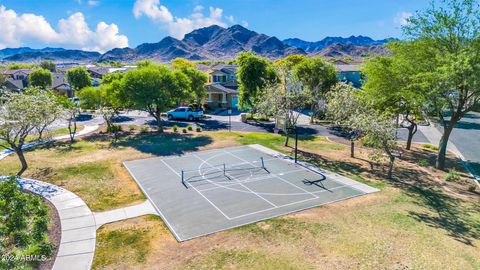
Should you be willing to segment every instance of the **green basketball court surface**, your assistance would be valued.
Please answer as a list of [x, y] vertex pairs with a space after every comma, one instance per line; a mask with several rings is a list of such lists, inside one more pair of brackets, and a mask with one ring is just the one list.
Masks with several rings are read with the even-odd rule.
[[178, 241], [182, 241], [255, 222], [322, 205], [327, 204], [378, 191], [374, 188], [342, 176], [326, 171], [303, 162], [295, 163], [290, 157], [259, 145], [249, 145], [198, 152], [194, 152], [179, 156], [153, 158], [123, 162], [125, 166], [148, 198], [152, 203], [161, 217]]

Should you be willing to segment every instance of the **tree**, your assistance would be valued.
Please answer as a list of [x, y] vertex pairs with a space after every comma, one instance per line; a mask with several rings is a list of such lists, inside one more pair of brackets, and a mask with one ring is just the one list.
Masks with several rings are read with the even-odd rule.
[[58, 96], [58, 98], [64, 110], [64, 116], [68, 123], [67, 127], [69, 132], [70, 142], [72, 143], [74, 142], [77, 130], [77, 119], [80, 114], [80, 111], [78, 107], [78, 104], [71, 99], [67, 97], [63, 96]]
[[53, 83], [53, 79], [52, 75], [50, 71], [42, 68], [40, 68], [35, 70], [30, 74], [29, 78], [29, 82], [31, 87], [38, 87], [42, 89], [46, 89], [52, 85]]
[[256, 55], [252, 52], [241, 52], [236, 59], [239, 66], [237, 74], [238, 74], [239, 88], [239, 106], [243, 109], [252, 109], [255, 113], [255, 106], [262, 96], [265, 88], [268, 84], [277, 80], [277, 77], [274, 70], [269, 61]]
[[[43, 90], [43, 94], [37, 96], [44, 105], [38, 110], [39, 120], [38, 124], [35, 128], [38, 136], [38, 140], [42, 140], [44, 131], [57, 120], [63, 116], [64, 112], [62, 104], [61, 99], [49, 90]], [[35, 89], [34, 91], [39, 91]]]
[[83, 88], [89, 86], [91, 86], [91, 78], [85, 67], [81, 66], [68, 70], [67, 73], [67, 79], [69, 83], [74, 91], [74, 95], [75, 95], [75, 91], [79, 91]]
[[100, 108], [102, 103], [102, 88], [100, 87], [86, 87], [82, 89], [82, 90], [78, 95], [80, 102], [79, 106], [83, 109], [85, 109], [96, 110]]
[[201, 106], [201, 105], [207, 94], [205, 89], [205, 85], [208, 81], [208, 76], [203, 72], [195, 68], [195, 64], [185, 59], [181, 58], [176, 58], [172, 61], [172, 65], [174, 69], [179, 71], [185, 74], [189, 79], [190, 83], [189, 87], [191, 91], [191, 99], [194, 99], [197, 106]]
[[327, 103], [326, 112], [327, 117], [333, 120], [336, 124], [341, 126], [347, 130], [349, 134], [348, 134], [351, 144], [350, 156], [355, 158], [355, 143], [361, 136], [361, 130], [357, 128], [351, 116], [361, 114], [366, 114], [367, 105], [364, 99], [362, 99], [358, 92], [359, 90], [347, 84], [342, 83], [338, 83], [326, 96]]
[[128, 103], [131, 108], [138, 109], [146, 111], [156, 119], [159, 132], [163, 132], [161, 114], [174, 105], [179, 101], [184, 99], [189, 93], [189, 80], [187, 76], [181, 72], [174, 72], [164, 65], [148, 65], [150, 66], [128, 71], [122, 79], [119, 94], [122, 100]]
[[376, 150], [370, 153], [370, 158], [376, 161], [381, 159], [385, 153], [389, 160], [388, 178], [392, 177], [394, 162], [396, 158], [394, 152], [396, 148], [395, 127], [395, 123], [392, 121], [391, 114], [386, 113], [375, 109], [371, 101], [365, 98], [358, 90], [347, 84], [339, 83], [327, 95], [327, 115], [335, 120], [335, 122], [351, 129], [351, 157], [354, 157], [354, 141], [362, 137], [366, 145], [371, 147]]
[[440, 141], [436, 164], [437, 169], [445, 169], [446, 151], [449, 137], [455, 126], [465, 114], [473, 110], [480, 102], [480, 2], [471, 0], [441, 0], [422, 12], [418, 12], [412, 17], [408, 19], [408, 24], [402, 28], [409, 41], [399, 43], [393, 50], [393, 55], [402, 59], [412, 67], [411, 76], [414, 86], [426, 92], [428, 104], [428, 112], [438, 117], [443, 127], [443, 133]]
[[[28, 167], [23, 151], [23, 147], [26, 141], [27, 136], [32, 133], [35, 129], [44, 124], [45, 119], [43, 119], [45, 113], [55, 113], [46, 111], [52, 106], [45, 106], [44, 102], [51, 97], [46, 95], [44, 91], [40, 91], [36, 89], [28, 89], [21, 93], [12, 93], [7, 96], [0, 111], [0, 139], [6, 142], [17, 155], [20, 161], [22, 166], [17, 175], [21, 176]], [[57, 107], [52, 109], [56, 111]]]
[[40, 67], [44, 69], [49, 70], [51, 72], [56, 72], [56, 67], [55, 63], [54, 63], [51, 61], [43, 61], [40, 63]]
[[338, 80], [335, 68], [321, 58], [313, 58], [309, 59], [306, 59], [295, 65], [295, 74], [297, 77], [310, 92], [312, 114], [310, 122], [313, 123], [315, 115], [317, 115], [321, 108], [321, 102], [325, 100], [325, 95]]
[[294, 55], [289, 55], [282, 59], [275, 61], [274, 64], [275, 67], [280, 67], [286, 70], [292, 70], [295, 66], [303, 61], [308, 59], [307, 56], [300, 54], [292, 54]]
[[397, 147], [397, 141], [395, 137], [395, 132], [396, 126], [390, 115], [371, 109], [361, 114], [353, 115], [351, 121], [354, 128], [361, 131], [364, 136], [364, 143], [380, 152], [375, 151], [370, 153], [370, 158], [377, 161], [383, 159], [383, 154], [387, 155], [389, 161], [387, 179], [392, 179], [394, 164], [396, 157], [394, 153]]
[[[417, 130], [417, 117], [422, 115], [422, 110], [425, 103], [425, 97], [424, 92], [412, 86], [412, 82], [408, 76], [410, 67], [404, 63], [401, 58], [389, 57], [374, 57], [367, 61], [363, 69], [363, 73], [367, 79], [364, 85], [364, 89], [367, 96], [373, 103], [376, 109], [389, 113], [403, 116], [403, 122], [407, 122], [408, 135], [406, 149], [410, 150], [413, 137]], [[393, 43], [390, 47], [396, 46]]]
[[257, 108], [259, 112], [267, 116], [277, 117], [280, 116], [285, 117], [286, 125], [287, 129], [285, 130], [286, 134], [285, 146], [288, 146], [289, 132], [289, 128], [295, 128], [299, 117], [301, 109], [305, 108], [307, 97], [306, 92], [301, 83], [293, 76], [291, 71], [284, 75], [280, 81], [275, 83], [271, 83], [266, 87], [264, 95], [259, 103]]
[[191, 68], [195, 68], [195, 64], [192, 62], [186, 59], [182, 58], [176, 58], [172, 60], [172, 67], [175, 69]]

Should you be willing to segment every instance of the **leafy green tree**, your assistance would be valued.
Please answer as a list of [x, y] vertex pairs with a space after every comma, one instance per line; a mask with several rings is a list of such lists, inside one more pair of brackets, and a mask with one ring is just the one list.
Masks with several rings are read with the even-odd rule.
[[264, 93], [265, 88], [268, 84], [277, 80], [276, 74], [272, 66], [268, 60], [260, 57], [251, 52], [241, 52], [236, 59], [239, 66], [238, 70], [239, 92], [239, 106], [243, 109], [252, 109], [255, 113], [255, 108]]
[[9, 70], [22, 69], [26, 69], [37, 68], [38, 66], [34, 64], [20, 63], [12, 63], [7, 66], [8, 71]]
[[102, 88], [100, 87], [86, 87], [82, 89], [82, 90], [78, 95], [81, 109], [86, 109], [95, 110], [99, 109], [102, 103]]
[[478, 1], [466, 0], [441, 0], [424, 11], [418, 12], [408, 20], [408, 24], [402, 29], [409, 40], [397, 44], [393, 49], [393, 56], [400, 58], [411, 66], [410, 78], [414, 83], [412, 87], [416, 87], [426, 93], [428, 104], [428, 112], [438, 117], [443, 125], [443, 133], [440, 141], [436, 165], [437, 169], [445, 169], [446, 151], [449, 137], [455, 126], [465, 114], [473, 110], [480, 102], [480, 9]]
[[379, 161], [386, 155], [389, 161], [388, 178], [392, 178], [394, 163], [396, 158], [395, 153], [397, 146], [395, 135], [395, 124], [392, 119], [391, 114], [375, 109], [371, 100], [367, 99], [356, 89], [349, 85], [342, 83], [338, 83], [327, 95], [327, 116], [331, 117], [337, 123], [350, 130], [351, 150], [351, 157], [354, 157], [354, 141], [363, 138], [366, 145], [374, 149], [369, 155], [372, 160]]
[[24, 154], [23, 149], [27, 136], [33, 133], [34, 130], [39, 128], [45, 124], [44, 116], [50, 114], [55, 114], [58, 109], [57, 106], [51, 106], [48, 104], [57, 104], [58, 100], [51, 95], [43, 91], [36, 89], [28, 89], [21, 93], [12, 93], [7, 96], [0, 111], [0, 140], [5, 141], [10, 148], [16, 153], [21, 163], [21, 168], [17, 175], [22, 175], [28, 167]]
[[78, 67], [68, 70], [67, 73], [67, 79], [69, 83], [74, 91], [74, 97], [76, 92], [80, 91], [83, 87], [91, 86], [91, 78], [85, 67], [81, 66], [82, 67]]
[[38, 136], [38, 140], [42, 140], [43, 138], [44, 131], [56, 121], [62, 118], [64, 114], [64, 110], [62, 104], [62, 99], [49, 90], [43, 90], [43, 94], [40, 96], [43, 103], [43, 105], [38, 111], [39, 117], [39, 121], [35, 128]]
[[297, 77], [310, 92], [312, 114], [310, 122], [313, 123], [314, 117], [318, 114], [321, 109], [321, 104], [325, 99], [325, 95], [338, 81], [337, 74], [334, 67], [321, 58], [312, 58], [310, 59], [306, 59], [295, 65], [295, 74]]
[[53, 84], [53, 79], [52, 74], [49, 70], [41, 68], [34, 70], [29, 76], [29, 82], [31, 87], [38, 87], [43, 89], [47, 89], [49, 87]]
[[150, 66], [128, 71], [122, 79], [119, 95], [132, 108], [146, 111], [156, 119], [159, 132], [163, 132], [163, 128], [161, 114], [189, 95], [189, 80], [187, 76], [181, 72], [175, 72], [163, 65], [148, 65]]
[[390, 115], [381, 112], [376, 110], [371, 109], [366, 111], [364, 113], [353, 115], [351, 121], [354, 129], [360, 130], [364, 137], [366, 144], [372, 148], [378, 150], [370, 153], [369, 155], [372, 160], [379, 161], [383, 159], [385, 154], [388, 158], [388, 171], [387, 178], [391, 179], [393, 175], [394, 161], [395, 163], [396, 157], [397, 141], [395, 135], [396, 126]]
[[44, 69], [49, 70], [51, 72], [56, 72], [56, 64], [51, 61], [43, 61], [40, 63], [40, 67]]
[[299, 54], [291, 54], [293, 55], [289, 55], [282, 59], [275, 61], [274, 64], [275, 67], [280, 67], [285, 70], [292, 70], [295, 66], [303, 61], [308, 59], [307, 56]]
[[176, 58], [172, 60], [172, 67], [175, 69], [194, 68], [195, 68], [195, 64], [192, 62], [186, 59], [182, 58]]
[[412, 81], [409, 77], [411, 67], [400, 58], [396, 57], [374, 57], [366, 62], [363, 72], [367, 79], [364, 86], [366, 96], [372, 101], [376, 109], [397, 115], [402, 115], [403, 122], [407, 122], [408, 135], [406, 149], [410, 150], [413, 137], [417, 130], [417, 119], [421, 116], [425, 103], [425, 92], [420, 90], [416, 87], [412, 87]]
[[290, 71], [277, 82], [271, 83], [266, 87], [265, 92], [261, 100], [257, 105], [257, 108], [260, 113], [266, 116], [273, 117], [277, 117], [281, 116], [285, 118], [287, 130], [285, 130], [286, 135], [285, 146], [288, 146], [289, 134], [289, 128], [296, 128], [297, 122], [300, 115], [300, 111], [305, 107], [307, 99], [306, 90], [293, 74]]
[[141, 68], [150, 66], [155, 65], [153, 61], [149, 60], [141, 60], [143, 61], [138, 61], [134, 64], [139, 68]]
[[347, 131], [351, 144], [350, 156], [355, 158], [355, 143], [361, 136], [361, 129], [355, 128], [355, 124], [352, 120], [352, 115], [365, 114], [368, 106], [364, 99], [359, 95], [359, 91], [350, 85], [343, 83], [338, 83], [327, 93], [326, 98], [327, 101], [326, 114], [328, 118], [333, 120], [336, 125], [339, 125]]
[[207, 94], [206, 92], [205, 85], [208, 81], [208, 76], [203, 72], [195, 68], [195, 64], [185, 59], [181, 58], [176, 58], [172, 61], [172, 65], [174, 69], [179, 71], [183, 73], [188, 77], [190, 85], [189, 87], [191, 91], [191, 99], [194, 99], [196, 104], [200, 106], [204, 100]]

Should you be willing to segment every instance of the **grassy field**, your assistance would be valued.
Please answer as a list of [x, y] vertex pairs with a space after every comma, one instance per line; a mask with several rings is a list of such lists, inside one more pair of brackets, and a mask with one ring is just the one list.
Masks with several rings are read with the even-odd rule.
[[[97, 247], [94, 262], [94, 269], [319, 269], [480, 269], [480, 198], [478, 193], [468, 191], [469, 182], [465, 178], [462, 168], [452, 161], [448, 165], [455, 166], [462, 178], [448, 182], [444, 180], [446, 173], [433, 169], [435, 151], [419, 146], [406, 153], [395, 164], [394, 179], [385, 181], [386, 165], [370, 163], [367, 158], [368, 149], [358, 148], [357, 158], [349, 158], [349, 146], [332, 142], [323, 137], [300, 137], [301, 158], [381, 189], [381, 192], [222, 232], [178, 244], [159, 217], [147, 216], [106, 225], [97, 231]], [[58, 143], [27, 153], [31, 166], [26, 175], [63, 186], [77, 193], [96, 211], [114, 208], [140, 202], [144, 197], [121, 165], [122, 161], [161, 155], [163, 156], [236, 145], [256, 143], [290, 154], [293, 149], [283, 146], [284, 138], [278, 135], [234, 132], [203, 132], [190, 134], [136, 135], [121, 138], [115, 145], [101, 135], [86, 138], [74, 144]], [[16, 158], [12, 156], [1, 162], [0, 174], [10, 173], [19, 167]]]

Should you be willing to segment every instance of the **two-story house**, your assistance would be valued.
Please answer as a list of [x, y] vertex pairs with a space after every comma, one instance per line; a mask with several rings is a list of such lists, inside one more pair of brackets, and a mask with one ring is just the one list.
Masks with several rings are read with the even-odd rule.
[[234, 65], [218, 64], [207, 69], [206, 71], [209, 77], [208, 84], [206, 85], [207, 99], [207, 104], [211, 109], [220, 108], [236, 108], [238, 104], [238, 91], [237, 72], [238, 66]]
[[7, 70], [3, 71], [3, 76], [5, 77], [5, 81], [2, 85], [2, 87], [8, 91], [14, 92], [18, 92], [22, 90], [28, 86], [28, 78], [29, 74], [33, 71], [30, 69], [15, 69], [13, 70]]

